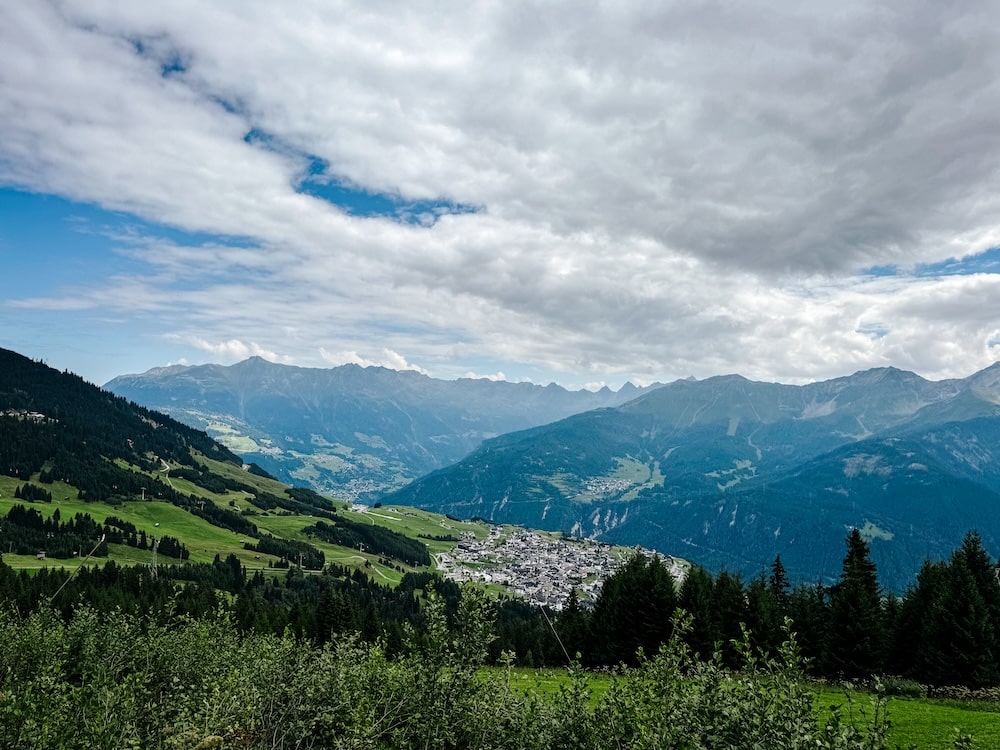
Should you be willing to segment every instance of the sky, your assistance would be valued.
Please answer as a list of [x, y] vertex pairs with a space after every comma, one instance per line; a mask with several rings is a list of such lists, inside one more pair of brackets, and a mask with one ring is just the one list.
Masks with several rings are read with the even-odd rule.
[[234, 363], [250, 356], [311, 368], [353, 363], [417, 370], [438, 378], [483, 377], [591, 388], [737, 373], [756, 380], [803, 383], [891, 365], [934, 379], [968, 376], [1000, 359], [1000, 5], [990, 0], [808, 3], [780, 0], [575, 3], [510, 0], [471, 3], [208, 0], [0, 0], [0, 345], [101, 384], [116, 376], [171, 364]]

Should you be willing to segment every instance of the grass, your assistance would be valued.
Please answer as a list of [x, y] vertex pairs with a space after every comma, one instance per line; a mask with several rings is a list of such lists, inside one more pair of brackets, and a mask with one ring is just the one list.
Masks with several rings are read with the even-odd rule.
[[[1000, 704], [927, 698], [894, 697], [889, 700], [888, 713], [892, 726], [889, 736], [890, 744], [902, 748], [913, 745], [922, 750], [934, 750], [953, 747], [953, 741], [958, 734], [972, 736], [978, 748], [1000, 748]], [[846, 716], [848, 699], [844, 690], [831, 687], [820, 687], [816, 702], [820, 718], [828, 716], [831, 705], [842, 706], [842, 715]], [[871, 714], [871, 695], [863, 692], [852, 692], [855, 717], [861, 709]]]
[[[972, 736], [977, 748], [1000, 748], [1000, 704], [925, 698], [894, 697], [889, 700], [888, 713], [892, 725], [889, 737], [890, 747], [907, 748], [912, 745], [922, 750], [952, 749], [955, 737], [959, 734]], [[841, 706], [842, 716], [848, 717], [851, 710], [856, 721], [861, 722], [872, 713], [871, 694], [861, 691], [851, 691], [852, 710], [848, 706], [848, 698], [845, 690], [829, 686], [811, 686], [816, 692], [816, 709], [817, 721], [824, 721], [829, 714], [831, 706]], [[509, 683], [512, 691], [552, 696], [569, 683], [567, 669], [536, 669], [516, 668], [509, 671]], [[613, 678], [605, 674], [590, 674], [588, 681], [593, 706], [608, 691]]]
[[[542, 669], [512, 668], [508, 676], [508, 684], [513, 692], [528, 694], [535, 694], [548, 697], [558, 694], [561, 688], [570, 686], [568, 670], [550, 668]], [[587, 682], [590, 691], [591, 705], [596, 705], [611, 686], [612, 679], [610, 675], [590, 673]], [[491, 669], [501, 670], [501, 667]]]
[[[207, 563], [234, 553], [248, 570], [268, 569], [277, 558], [244, 550], [245, 535], [222, 529], [172, 504], [152, 498], [128, 501], [117, 506], [81, 501], [76, 487], [59, 482], [43, 486], [53, 495], [53, 503], [28, 503], [47, 518], [58, 508], [64, 522], [80, 512], [103, 524], [109, 515], [131, 523], [150, 536], [168, 535], [179, 539], [189, 550], [191, 563]], [[405, 571], [419, 569], [399, 564], [402, 571], [379, 563], [378, 556], [316, 540], [302, 533], [304, 528], [315, 523], [317, 519], [310, 515], [286, 515], [278, 511], [262, 509], [252, 504], [245, 492], [211, 493], [179, 477], [165, 480], [175, 489], [186, 494], [193, 494], [226, 509], [250, 511], [249, 518], [261, 531], [278, 537], [307, 541], [323, 551], [328, 562], [351, 568], [362, 568], [375, 579], [391, 585], [398, 584]], [[382, 526], [415, 538], [434, 536], [461, 537], [468, 532], [483, 539], [489, 531], [484, 524], [455, 521], [439, 515], [403, 506], [375, 507], [366, 512], [352, 512], [347, 503], [331, 501], [337, 512], [352, 520]], [[285, 484], [249, 473], [233, 465], [199, 457], [214, 473], [236, 479], [257, 491], [284, 494]], [[17, 569], [36, 570], [48, 567], [78, 568], [80, 560], [38, 560], [35, 555], [6, 555], [3, 560]], [[109, 560], [124, 564], [149, 564], [151, 553], [120, 545], [112, 545], [108, 557], [91, 560], [101, 565]], [[0, 516], [5, 515], [14, 504], [28, 504], [14, 497], [14, 490], [24, 482], [12, 477], [0, 476]], [[432, 555], [452, 550], [456, 542], [421, 539]], [[166, 564], [174, 560], [160, 556], [160, 562]]]

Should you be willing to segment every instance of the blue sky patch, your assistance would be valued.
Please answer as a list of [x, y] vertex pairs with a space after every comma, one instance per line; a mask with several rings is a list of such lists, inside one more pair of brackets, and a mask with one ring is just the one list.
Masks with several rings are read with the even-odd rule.
[[891, 329], [884, 323], [875, 322], [873, 323], [863, 323], [858, 326], [855, 332], [868, 336], [873, 339], [881, 339], [890, 333]]
[[919, 264], [915, 269], [914, 274], [919, 277], [931, 277], [961, 275], [969, 275], [983, 273], [993, 274], [1000, 273], [1000, 247], [995, 247], [980, 253], [960, 259], [953, 258], [933, 264]]
[[867, 268], [861, 270], [861, 275], [875, 277], [893, 277], [899, 275], [899, 268], [895, 265], [886, 265], [882, 266], [874, 266]]
[[298, 191], [328, 202], [346, 213], [361, 217], [381, 217], [390, 218], [402, 223], [418, 225], [433, 225], [441, 215], [474, 213], [478, 210], [473, 206], [445, 200], [407, 200], [397, 195], [370, 191], [352, 185], [347, 181], [322, 177], [310, 177], [298, 184]]
[[330, 172], [329, 162], [315, 155], [303, 152], [281, 139], [258, 128], [251, 128], [243, 137], [244, 142], [276, 153], [301, 159], [305, 162], [305, 177], [295, 185], [296, 191], [322, 200], [353, 216], [368, 218], [381, 217], [407, 224], [431, 226], [443, 215], [469, 214], [479, 212], [478, 207], [444, 199], [432, 199], [412, 200], [397, 194], [369, 190], [344, 177]]
[[54, 196], [32, 193], [9, 188], [0, 188], [0, 259], [16, 259], [17, 274], [0, 274], [0, 293], [6, 300], [52, 294], [53, 288], [99, 282], [115, 274], [147, 272], [149, 267], [119, 254], [108, 252], [109, 246], [127, 246], [131, 238], [141, 241], [158, 239], [189, 247], [224, 245], [231, 247], [253, 247], [257, 244], [248, 238], [189, 231], [141, 219], [131, 214], [108, 210]]
[[894, 277], [906, 275], [911, 275], [920, 278], [933, 278], [947, 276], [982, 274], [1000, 274], [1000, 247], [995, 247], [961, 259], [952, 258], [934, 263], [922, 264], [917, 264], [911, 274], [900, 270], [897, 265], [872, 266], [861, 270], [861, 275], [871, 277]]

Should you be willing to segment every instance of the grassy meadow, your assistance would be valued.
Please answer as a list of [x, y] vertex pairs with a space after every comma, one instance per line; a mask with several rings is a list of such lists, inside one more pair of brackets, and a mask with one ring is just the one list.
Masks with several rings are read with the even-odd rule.
[[[891, 697], [888, 704], [888, 713], [892, 725], [889, 736], [890, 746], [906, 749], [912, 745], [922, 750], [952, 749], [957, 735], [971, 735], [975, 748], [985, 749], [1000, 748], [1000, 703], [966, 702], [946, 699]], [[840, 708], [842, 716], [852, 716], [861, 723], [872, 711], [872, 694], [857, 690], [850, 691], [827, 685], [814, 685], [817, 721], [825, 721], [834, 705]], [[570, 685], [567, 671], [558, 669], [513, 669], [505, 673], [512, 691], [537, 694], [552, 696]], [[596, 673], [589, 676], [588, 683], [592, 704], [596, 705], [611, 686], [613, 678], [607, 674]]]
[[[192, 563], [209, 563], [217, 556], [236, 555], [248, 570], [268, 570], [277, 558], [245, 550], [243, 544], [251, 540], [245, 535], [220, 528], [178, 507], [150, 496], [127, 501], [117, 506], [82, 501], [76, 488], [61, 482], [43, 486], [54, 496], [51, 503], [27, 503], [14, 497], [15, 489], [24, 482], [11, 477], [0, 476], [0, 516], [5, 515], [14, 504], [28, 505], [49, 518], [58, 507], [63, 522], [79, 513], [87, 514], [101, 524], [111, 515], [133, 524], [150, 536], [170, 535], [187, 545]], [[177, 491], [202, 497], [205, 501], [246, 514], [261, 532], [284, 538], [306, 541], [323, 551], [328, 562], [347, 567], [362, 568], [377, 579], [395, 586], [403, 574], [395, 568], [381, 564], [377, 555], [331, 544], [306, 536], [302, 530], [316, 522], [317, 518], [307, 515], [291, 515], [276, 509], [268, 510], [255, 506], [246, 492], [213, 493], [182, 479], [164, 478]], [[460, 536], [470, 532], [481, 538], [488, 533], [485, 525], [455, 521], [410, 507], [380, 507], [364, 512], [351, 510], [348, 504], [336, 501], [337, 512], [352, 520], [382, 526], [422, 540], [433, 554], [449, 551], [456, 543], [425, 538], [436, 536]], [[281, 483], [251, 474], [231, 465], [204, 459], [214, 473], [231, 476], [261, 492], [283, 494], [285, 486]], [[90, 550], [82, 550], [81, 558], [40, 560], [34, 555], [16, 555], [0, 550], [5, 562], [13, 568], [32, 570], [48, 567], [77, 567]], [[108, 558], [91, 559], [88, 564], [103, 565], [108, 559], [123, 564], [150, 564], [153, 553], [122, 545], [110, 545]], [[159, 562], [166, 565], [173, 560], [160, 555]], [[400, 564], [404, 571], [414, 569]]]

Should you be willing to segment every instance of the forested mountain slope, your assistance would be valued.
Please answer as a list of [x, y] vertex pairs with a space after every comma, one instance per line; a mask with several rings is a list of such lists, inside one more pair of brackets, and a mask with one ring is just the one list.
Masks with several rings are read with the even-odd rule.
[[664, 550], [710, 566], [754, 574], [780, 553], [795, 578], [810, 580], [835, 576], [843, 536], [852, 527], [863, 529], [888, 586], [899, 587], [911, 580], [925, 557], [938, 558], [954, 548], [970, 528], [977, 528], [991, 546], [1000, 538], [1000, 367], [1000, 363], [966, 379], [935, 382], [889, 367], [804, 386], [752, 382], [736, 375], [671, 383], [619, 407], [596, 410], [548, 425], [495, 438], [455, 465], [433, 473], [388, 496], [387, 500], [461, 516], [519, 523]]
[[231, 366], [211, 365], [158, 368], [139, 375], [123, 375], [105, 384], [107, 389], [206, 431], [251, 462], [256, 462], [284, 482], [306, 484], [318, 491], [369, 502], [419, 476], [459, 460], [489, 437], [546, 423], [598, 407], [617, 406], [655, 387], [639, 388], [627, 383], [620, 391], [570, 391], [556, 385], [498, 382], [481, 379], [438, 380], [416, 372], [350, 365], [324, 369], [280, 365], [255, 357]]
[[247, 463], [200, 431], [100, 389], [69, 372], [62, 373], [10, 351], [0, 349], [0, 551], [32, 560], [81, 558], [91, 550], [95, 556], [150, 564], [160, 560], [208, 562], [229, 555], [251, 568], [299, 566], [321, 570], [332, 553], [352, 567], [383, 561], [382, 579], [396, 582], [406, 570], [426, 569], [432, 562], [426, 543], [352, 513], [310, 489], [284, 485], [253, 464]]

